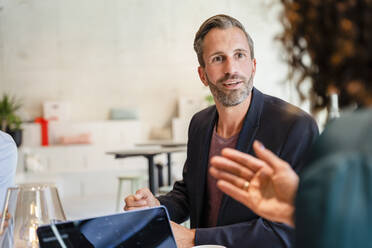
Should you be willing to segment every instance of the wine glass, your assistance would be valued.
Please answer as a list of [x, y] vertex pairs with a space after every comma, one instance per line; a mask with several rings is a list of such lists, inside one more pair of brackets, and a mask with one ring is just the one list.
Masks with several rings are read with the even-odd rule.
[[[8, 188], [2, 214], [0, 225], [0, 247], [4, 248], [8, 247], [21, 248], [19, 247], [36, 248], [40, 247], [36, 232], [37, 228], [41, 225], [46, 224], [50, 224], [66, 220], [66, 219], [58, 193], [57, 188], [52, 184], [44, 184], [21, 184], [16, 187]], [[9, 219], [5, 218], [8, 214]]]

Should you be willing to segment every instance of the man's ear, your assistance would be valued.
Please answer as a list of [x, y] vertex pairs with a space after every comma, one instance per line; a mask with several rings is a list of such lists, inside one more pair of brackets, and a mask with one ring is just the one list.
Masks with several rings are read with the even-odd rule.
[[199, 77], [202, 82], [205, 86], [208, 86], [208, 83], [205, 72], [205, 68], [204, 68], [200, 66], [199, 65], [198, 70]]
[[256, 70], [256, 59], [254, 59], [256, 58], [252, 59], [252, 65], [253, 63], [252, 70], [252, 74], [254, 77]]

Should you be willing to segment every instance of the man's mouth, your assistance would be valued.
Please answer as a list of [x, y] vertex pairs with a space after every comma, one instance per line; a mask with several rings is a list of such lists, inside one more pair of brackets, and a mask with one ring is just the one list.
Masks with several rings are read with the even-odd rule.
[[239, 87], [242, 82], [240, 81], [236, 82], [227, 82], [223, 83], [223, 86], [229, 89], [233, 89]]

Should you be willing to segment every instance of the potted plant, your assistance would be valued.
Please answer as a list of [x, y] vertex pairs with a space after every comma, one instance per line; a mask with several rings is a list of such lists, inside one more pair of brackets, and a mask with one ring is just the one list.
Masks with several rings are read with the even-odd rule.
[[9, 95], [5, 94], [4, 94], [2, 98], [0, 100], [0, 129], [5, 132], [6, 132], [12, 136], [17, 146], [20, 146], [22, 142], [22, 131], [21, 126], [22, 122], [20, 118], [16, 113], [16, 111], [20, 109], [21, 105], [20, 101], [19, 101], [14, 97], [10, 97]]

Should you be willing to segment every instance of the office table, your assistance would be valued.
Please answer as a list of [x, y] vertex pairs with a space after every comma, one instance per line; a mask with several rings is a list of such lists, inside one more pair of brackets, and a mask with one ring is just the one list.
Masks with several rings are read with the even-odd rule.
[[[134, 144], [139, 147], [143, 147], [156, 146], [164, 148], [171, 148], [182, 147], [186, 147], [187, 143], [186, 142], [167, 140], [150, 140]], [[168, 184], [170, 187], [172, 182], [171, 177], [172, 173], [171, 158], [171, 153], [167, 153], [167, 159], [168, 179]]]
[[137, 146], [160, 146], [165, 148], [166, 147], [170, 148], [173, 147], [173, 148], [178, 147], [182, 147], [187, 145], [187, 143], [185, 142], [180, 141], [164, 140], [150, 140], [142, 142], [136, 143], [134, 144]]
[[[115, 151], [111, 151], [107, 152], [107, 154], [112, 155], [114, 155], [116, 159], [126, 158], [131, 157], [136, 157], [140, 156], [145, 157], [148, 161], [149, 188], [152, 193], [155, 194], [157, 193], [157, 186], [155, 185], [154, 178], [154, 158], [156, 155], [163, 154], [167, 154], [169, 166], [168, 169], [168, 173], [170, 170], [169, 171], [170, 163], [170, 157], [172, 153], [179, 152], [183, 152], [187, 151], [186, 146], [182, 146], [178, 147], [166, 147], [150, 148], [130, 149]], [[170, 175], [168, 175], [169, 179]]]

